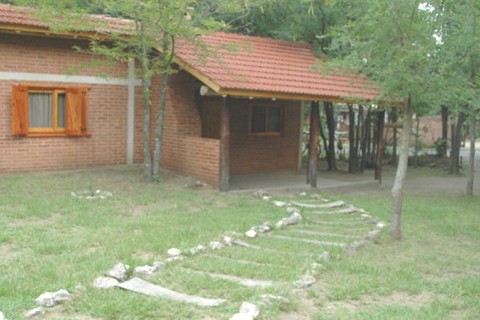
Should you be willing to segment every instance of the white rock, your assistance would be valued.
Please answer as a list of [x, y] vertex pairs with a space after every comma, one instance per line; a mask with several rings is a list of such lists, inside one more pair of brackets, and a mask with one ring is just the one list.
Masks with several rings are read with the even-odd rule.
[[217, 241], [211, 241], [209, 245], [210, 249], [214, 250], [218, 250], [223, 248], [223, 247], [222, 243], [221, 243]]
[[184, 259], [184, 257], [182, 256], [172, 256], [174, 257], [170, 257], [165, 260], [167, 264], [168, 263], [176, 261], [180, 261]]
[[190, 254], [194, 255], [199, 253], [203, 251], [205, 251], [205, 247], [201, 245], [199, 245], [193, 248], [189, 249]]
[[266, 201], [270, 201], [272, 197], [270, 196], [262, 196], [262, 200]]
[[258, 230], [258, 232], [263, 233], [268, 232], [272, 230], [272, 228], [269, 223], [267, 223], [267, 222], [263, 224], [257, 228]]
[[27, 318], [31, 318], [35, 317], [39, 315], [43, 315], [44, 313], [44, 309], [41, 307], [37, 307], [39, 308], [36, 308], [26, 312], [24, 315]]
[[282, 201], [274, 201], [272, 202], [275, 206], [280, 207], [284, 207], [288, 204], [286, 202]]
[[253, 319], [256, 319], [258, 316], [260, 312], [257, 306], [251, 303], [247, 302], [243, 302], [240, 308], [239, 314], [240, 313], [247, 314], [251, 315]]
[[122, 263], [117, 263], [113, 268], [108, 271], [107, 272], [105, 275], [112, 278], [116, 279], [120, 281], [124, 281], [128, 279], [128, 274], [129, 266]]
[[300, 212], [298, 208], [294, 207], [287, 207], [286, 210], [288, 213], [292, 213], [296, 212], [298, 213]]
[[278, 222], [277, 222], [275, 226], [278, 228], [284, 227], [285, 226], [297, 224], [302, 220], [302, 216], [297, 212], [294, 212], [290, 217], [287, 217], [282, 219]]
[[268, 196], [268, 193], [263, 190], [260, 189], [260, 190], [255, 191], [253, 194], [254, 197], [263, 198], [261, 197]]
[[181, 255], [181, 251], [179, 249], [175, 248], [172, 248], [168, 250], [167, 253], [169, 257], [174, 257], [179, 256]]
[[250, 230], [246, 232], [245, 235], [249, 238], [255, 238], [257, 236], [257, 232], [254, 230]]
[[72, 296], [67, 290], [63, 289], [61, 289], [54, 293], [54, 300], [56, 304], [61, 303], [64, 301], [70, 300], [72, 297]]
[[362, 218], [371, 218], [371, 215], [363, 213], [360, 215]]
[[134, 274], [137, 275], [152, 275], [156, 270], [156, 268], [152, 266], [146, 265], [144, 266], [138, 266], [134, 268]]
[[223, 239], [224, 244], [227, 246], [232, 246], [233, 242], [233, 239], [232, 238], [228, 236], [224, 236]]
[[304, 275], [298, 280], [293, 283], [293, 285], [299, 288], [305, 288], [309, 287], [315, 283], [316, 283], [316, 279], [313, 276], [309, 275]]
[[165, 263], [164, 263], [160, 261], [157, 261], [152, 264], [152, 265], [155, 270], [154, 272], [156, 272], [161, 269], [165, 266]]
[[106, 277], [102, 276], [97, 278], [96, 278], [93, 283], [93, 287], [100, 289], [109, 289], [115, 287], [119, 282], [118, 280], [110, 277]]
[[307, 196], [307, 193], [306, 192], [303, 192], [299, 193], [299, 196], [303, 196], [301, 197]]
[[6, 320], [4, 315], [0, 310], [0, 320]]
[[376, 226], [377, 228], [382, 229], [386, 227], [386, 224], [383, 222], [381, 221], [377, 223]]
[[52, 307], [56, 305], [54, 293], [50, 292], [45, 292], [35, 299], [35, 300], [37, 303], [39, 305], [43, 307]]
[[243, 313], [236, 313], [229, 319], [232, 320], [254, 320], [253, 316], [249, 314]]

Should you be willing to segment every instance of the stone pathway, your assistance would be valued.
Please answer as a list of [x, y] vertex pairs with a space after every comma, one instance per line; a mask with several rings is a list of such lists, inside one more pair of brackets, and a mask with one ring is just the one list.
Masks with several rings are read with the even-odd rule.
[[[94, 286], [105, 289], [114, 290], [118, 288], [141, 294], [207, 307], [215, 307], [229, 301], [222, 297], [204, 297], [185, 293], [178, 289], [181, 285], [174, 290], [167, 288], [178, 277], [178, 283], [182, 283], [181, 279], [187, 274], [194, 281], [198, 277], [200, 281], [223, 281], [229, 283], [229, 287], [234, 286], [254, 288], [256, 293], [247, 301], [253, 305], [269, 305], [257, 299], [269, 294], [274, 300], [288, 301], [286, 297], [271, 295], [275, 288], [307, 288], [316, 282], [315, 276], [319, 267], [342, 254], [353, 254], [361, 247], [377, 240], [385, 224], [366, 211], [341, 201], [330, 201], [315, 195], [310, 196], [302, 195], [291, 201], [287, 200], [275, 199], [263, 192], [256, 192], [257, 196], [284, 211], [284, 217], [277, 222], [274, 227], [268, 223], [252, 227], [243, 234], [223, 236], [207, 245], [199, 245], [193, 248], [182, 250], [171, 248], [164, 262], [157, 262], [150, 266], [136, 266], [133, 273], [129, 273], [129, 267], [120, 263], [94, 281]], [[231, 319], [255, 319], [261, 310], [251, 311], [251, 306], [234, 315]], [[168, 272], [164, 270], [165, 263], [174, 265]], [[202, 289], [202, 295], [210, 295]], [[298, 267], [285, 268], [285, 265]], [[151, 274], [156, 274], [154, 278], [150, 278]]]

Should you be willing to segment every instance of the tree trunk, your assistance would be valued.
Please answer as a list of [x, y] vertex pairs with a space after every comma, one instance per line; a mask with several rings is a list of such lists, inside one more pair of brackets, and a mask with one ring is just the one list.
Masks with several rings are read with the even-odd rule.
[[348, 105], [349, 123], [349, 165], [348, 169], [349, 173], [354, 173], [356, 172], [355, 163], [355, 131], [355, 114], [352, 105]]
[[476, 148], [475, 150], [476, 130], [476, 112], [472, 112], [470, 128], [470, 141], [469, 164], [468, 170], [467, 191], [467, 195], [473, 195], [474, 174], [475, 154]]
[[458, 175], [460, 166], [460, 155], [461, 135], [462, 127], [465, 120], [465, 116], [464, 112], [459, 112], [456, 123], [452, 132], [452, 140], [451, 145], [452, 143], [451, 162], [451, 171], [450, 169], [451, 174]]
[[397, 112], [396, 110], [392, 110], [391, 117], [391, 121], [393, 128], [393, 135], [392, 140], [393, 138], [392, 145], [392, 162], [395, 166], [397, 163], [397, 159], [398, 131], [396, 124], [398, 119]]
[[377, 111], [377, 139], [378, 143], [376, 159], [375, 174], [375, 180], [378, 180], [381, 185], [382, 181], [382, 166], [384, 151], [384, 143], [385, 139], [384, 138], [385, 116], [385, 112], [386, 111], [382, 110], [381, 111]]
[[441, 109], [442, 128], [442, 140], [447, 141], [448, 141], [448, 121], [449, 111], [447, 106], [443, 106], [442, 104]]
[[418, 160], [419, 144], [419, 140], [420, 132], [419, 134], [420, 120], [417, 114], [416, 119], [416, 126], [415, 139], [414, 158], [414, 167], [417, 168], [418, 164]]
[[307, 153], [306, 172], [306, 183], [310, 185], [310, 160], [312, 151], [311, 144], [313, 140], [313, 135], [312, 137], [313, 131], [312, 124], [313, 108], [312, 110], [313, 104], [312, 102], [310, 106], [309, 126], [309, 137], [307, 147]]
[[[158, 108], [158, 112], [155, 124], [155, 138], [153, 160], [153, 180], [158, 181], [160, 178], [160, 169], [161, 149], [163, 137], [163, 127], [164, 113], [166, 102], [168, 86], [169, 70], [168, 70], [171, 60], [170, 62], [170, 56], [168, 59], [164, 58], [163, 66], [161, 75], [160, 88], [160, 98]], [[168, 33], [164, 33], [162, 41], [162, 49], [164, 53], [169, 52], [173, 55], [174, 48], [171, 48], [170, 41], [170, 36]]]
[[377, 153], [376, 148], [377, 150], [378, 140], [378, 135], [376, 134], [378, 131], [377, 125], [378, 123], [377, 119], [378, 115], [378, 112], [373, 112], [372, 115], [371, 125], [372, 127], [372, 133], [371, 144], [372, 142], [371, 149], [371, 153], [370, 158], [373, 164], [375, 164], [375, 156]]
[[333, 103], [329, 102], [325, 102], [324, 107], [326, 116], [328, 133], [328, 146], [327, 153], [328, 171], [337, 171], [336, 165], [335, 148], [335, 121], [334, 116]]
[[[143, 155], [144, 159], [143, 166], [143, 176], [145, 182], [150, 183], [153, 181], [152, 170], [152, 160], [150, 146], [150, 136], [151, 114], [151, 90], [149, 73], [148, 58], [148, 54], [146, 44], [142, 43], [141, 69], [142, 83], [142, 90], [143, 110], [144, 114], [143, 121]], [[143, 34], [145, 32], [143, 23], [140, 27]]]
[[360, 171], [360, 144], [362, 137], [363, 122], [364, 108], [362, 105], [359, 105], [358, 112], [357, 124], [356, 129], [355, 150], [355, 171], [358, 172]]
[[365, 129], [366, 135], [366, 160], [370, 157], [371, 153], [371, 147], [372, 143], [371, 138], [371, 134], [372, 128], [371, 130], [372, 115], [372, 111], [373, 110], [369, 109], [367, 114], [366, 123], [366, 131]]
[[363, 131], [362, 148], [361, 146], [362, 151], [362, 155], [360, 167], [362, 172], [364, 171], [366, 163], [368, 150], [367, 151], [368, 143], [368, 139], [370, 128], [369, 122], [370, 122], [371, 113], [370, 108], [367, 111], [366, 117], [364, 121], [363, 122]]
[[392, 201], [391, 224], [391, 234], [394, 239], [401, 240], [401, 225], [402, 203], [402, 195], [408, 167], [409, 145], [409, 141], [412, 124], [412, 107], [411, 98], [409, 97], [404, 103], [405, 112], [404, 113], [402, 136], [402, 142], [396, 174], [392, 190]]
[[[324, 148], [324, 149], [327, 153], [328, 147], [328, 145], [324, 130], [323, 129], [322, 122], [320, 118], [319, 121], [319, 130], [320, 136], [322, 140]], [[320, 114], [320, 110], [319, 108], [319, 112]]]

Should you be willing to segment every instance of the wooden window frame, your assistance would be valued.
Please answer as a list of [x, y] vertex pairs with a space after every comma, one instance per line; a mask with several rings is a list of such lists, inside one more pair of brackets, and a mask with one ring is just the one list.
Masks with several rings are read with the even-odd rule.
[[[88, 107], [88, 94], [89, 87], [79, 86], [45, 85], [31, 84], [21, 84], [12, 87], [12, 134], [16, 136], [41, 137], [76, 136], [90, 136], [88, 129], [87, 115]], [[52, 93], [52, 127], [41, 128], [39, 127], [30, 128], [29, 123], [29, 93]], [[58, 128], [58, 94], [65, 93], [65, 123], [64, 128]]]
[[[284, 105], [276, 103], [261, 102], [259, 103], [250, 103], [249, 108], [249, 136], [265, 136], [278, 137], [283, 136], [284, 124]], [[257, 107], [266, 107], [265, 120], [264, 118], [265, 124], [265, 131], [259, 132], [254, 132], [252, 126], [253, 128], [253, 108]], [[279, 119], [280, 131], [268, 131], [268, 109], [274, 107], [280, 109], [280, 121]]]
[[[28, 132], [29, 134], [54, 133], [65, 133], [65, 127], [58, 127], [58, 94], [66, 94], [66, 91], [63, 89], [58, 89], [54, 88], [49, 90], [45, 89], [38, 90], [36, 89], [29, 89], [28, 94], [34, 93], [38, 93], [51, 94], [52, 96], [52, 127], [30, 127], [29, 125]], [[28, 110], [30, 112], [30, 104]]]

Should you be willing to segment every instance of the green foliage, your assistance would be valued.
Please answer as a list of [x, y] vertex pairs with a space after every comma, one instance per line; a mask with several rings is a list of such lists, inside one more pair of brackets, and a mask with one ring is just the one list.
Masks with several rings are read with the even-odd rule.
[[435, 151], [436, 149], [436, 154], [438, 157], [442, 157], [446, 156], [448, 149], [448, 141], [444, 139], [438, 138], [434, 143]]

